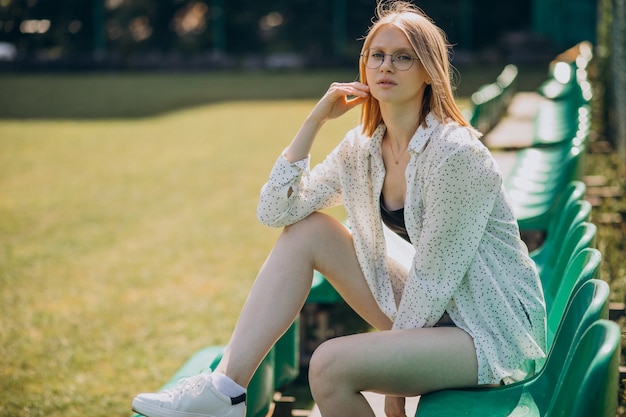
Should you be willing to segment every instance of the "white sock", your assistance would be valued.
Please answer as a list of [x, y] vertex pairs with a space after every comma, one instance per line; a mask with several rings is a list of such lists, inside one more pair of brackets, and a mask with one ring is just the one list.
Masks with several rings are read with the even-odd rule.
[[227, 376], [221, 373], [217, 372], [212, 372], [212, 382], [215, 387], [223, 394], [229, 397], [234, 398], [239, 396], [245, 393], [246, 389], [235, 382]]

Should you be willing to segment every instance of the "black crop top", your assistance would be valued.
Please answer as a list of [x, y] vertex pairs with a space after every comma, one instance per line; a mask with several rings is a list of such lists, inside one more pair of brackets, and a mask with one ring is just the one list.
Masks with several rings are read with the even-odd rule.
[[387, 210], [384, 203], [383, 195], [381, 194], [380, 198], [380, 202], [381, 216], [383, 223], [392, 231], [397, 234], [405, 240], [410, 243], [411, 243], [410, 239], [407, 232], [404, 219], [404, 208], [392, 211]]

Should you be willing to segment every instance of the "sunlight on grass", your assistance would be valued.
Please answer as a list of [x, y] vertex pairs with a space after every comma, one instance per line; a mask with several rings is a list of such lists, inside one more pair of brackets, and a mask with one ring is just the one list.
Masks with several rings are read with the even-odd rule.
[[[251, 282], [279, 232], [260, 225], [254, 217], [259, 191], [280, 151], [287, 145], [314, 102], [308, 101], [230, 103], [205, 106], [164, 116], [134, 121], [0, 121], [0, 358], [0, 416], [30, 416], [127, 415], [131, 398], [139, 391], [158, 388], [198, 348], [227, 341]], [[357, 123], [357, 111], [326, 125], [313, 152], [317, 161], [340, 140], [347, 129]]]

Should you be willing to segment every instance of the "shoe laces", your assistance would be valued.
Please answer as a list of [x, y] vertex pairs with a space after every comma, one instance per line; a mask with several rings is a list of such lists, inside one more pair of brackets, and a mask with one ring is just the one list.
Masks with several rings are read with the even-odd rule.
[[175, 398], [179, 398], [185, 395], [186, 393], [191, 392], [195, 395], [200, 395], [206, 388], [209, 382], [210, 377], [210, 373], [201, 373], [201, 374], [183, 379], [178, 382], [176, 386], [170, 389], [163, 392], [171, 397]]

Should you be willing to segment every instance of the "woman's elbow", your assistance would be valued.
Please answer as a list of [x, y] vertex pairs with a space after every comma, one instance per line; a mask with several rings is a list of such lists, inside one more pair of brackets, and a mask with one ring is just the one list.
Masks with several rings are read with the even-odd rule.
[[278, 215], [273, 215], [269, 213], [263, 208], [259, 207], [257, 210], [257, 218], [260, 223], [266, 226], [271, 227], [283, 227], [289, 224], [286, 222], [284, 216]]

